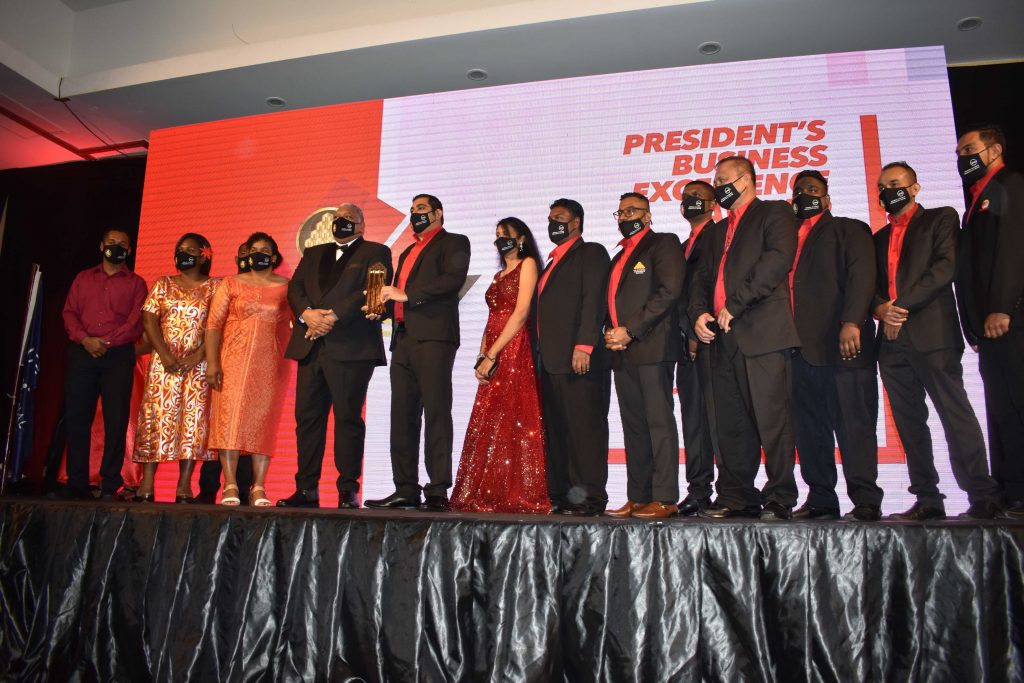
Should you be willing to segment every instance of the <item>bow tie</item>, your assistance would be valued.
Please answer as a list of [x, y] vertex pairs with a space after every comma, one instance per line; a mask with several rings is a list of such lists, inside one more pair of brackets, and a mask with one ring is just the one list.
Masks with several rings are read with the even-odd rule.
[[349, 244], [335, 244], [336, 249], [338, 253], [344, 253], [349, 246]]

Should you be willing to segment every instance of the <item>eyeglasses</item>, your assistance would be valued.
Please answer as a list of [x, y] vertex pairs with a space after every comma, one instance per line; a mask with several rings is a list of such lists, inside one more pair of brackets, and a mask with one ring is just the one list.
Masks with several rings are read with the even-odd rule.
[[612, 216], [617, 220], [621, 218], [629, 219], [635, 216], [644, 214], [647, 210], [641, 207], [627, 207], [620, 210], [613, 212]]

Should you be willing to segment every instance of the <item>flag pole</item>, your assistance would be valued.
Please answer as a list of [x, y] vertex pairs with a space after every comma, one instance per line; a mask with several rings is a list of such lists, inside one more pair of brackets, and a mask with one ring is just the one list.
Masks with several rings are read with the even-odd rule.
[[7, 431], [0, 468], [0, 496], [6, 492], [11, 454], [11, 447], [15, 429], [15, 422], [17, 414], [17, 404], [22, 374], [25, 363], [25, 353], [36, 303], [38, 297], [41, 273], [39, 264], [33, 263], [30, 278], [30, 285], [23, 319], [21, 341], [14, 380], [10, 394], [10, 412]]

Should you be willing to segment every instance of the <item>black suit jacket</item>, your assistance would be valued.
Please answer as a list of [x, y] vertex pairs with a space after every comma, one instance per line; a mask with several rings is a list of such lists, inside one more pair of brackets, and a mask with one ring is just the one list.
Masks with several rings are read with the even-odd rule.
[[[615, 300], [618, 325], [626, 327], [636, 337], [623, 352], [613, 352], [613, 366], [624, 360], [633, 366], [678, 361], [680, 352], [680, 343], [678, 315], [678, 299], [682, 290], [684, 269], [679, 255], [680, 243], [676, 234], [649, 231], [641, 240], [625, 262], [617, 282], [609, 282], [609, 287], [615, 287]], [[611, 269], [622, 259], [624, 251], [620, 251], [612, 258]], [[609, 313], [607, 327], [612, 326]]]
[[[875, 250], [869, 225], [853, 219], [835, 217], [826, 211], [808, 235], [799, 257], [793, 278], [795, 320], [801, 343], [801, 353], [808, 363], [817, 366], [873, 367], [875, 361], [874, 348], [875, 325], [869, 309], [874, 295], [876, 276]], [[844, 361], [839, 354], [839, 333], [842, 322], [858, 323], [861, 329], [861, 355], [851, 361]]]
[[[801, 346], [791, 311], [788, 274], [793, 264], [797, 242], [797, 222], [789, 203], [784, 201], [765, 201], [755, 198], [748, 206], [737, 227], [725, 266], [724, 277], [726, 307], [734, 317], [730, 328], [742, 353], [748, 357]], [[704, 312], [713, 314], [714, 292], [719, 264], [723, 254], [728, 223], [726, 217], [711, 226], [709, 248], [704, 251], [692, 284], [689, 307], [691, 319], [695, 321]]]
[[543, 369], [550, 374], [572, 374], [572, 352], [577, 345], [592, 345], [591, 364], [592, 372], [606, 368], [608, 361], [603, 339], [602, 327], [607, 314], [607, 282], [610, 259], [603, 245], [579, 240], [572, 244], [556, 266], [550, 266], [545, 271], [550, 270], [541, 293], [539, 286], [534, 298], [534, 316], [537, 323], [530, 328], [539, 332], [535, 344]]
[[1004, 167], [993, 176], [979, 197], [974, 212], [965, 215], [960, 238], [959, 270], [956, 286], [964, 334], [973, 345], [984, 335], [984, 321], [989, 313], [1004, 313], [1010, 315], [1012, 327], [1024, 327], [1021, 305], [1024, 294], [1024, 175]]
[[[443, 341], [460, 345], [459, 305], [459, 293], [466, 280], [470, 259], [470, 242], [466, 236], [447, 232], [443, 226], [424, 248], [414, 265], [404, 287], [409, 300], [404, 305], [404, 325], [409, 338], [416, 341]], [[398, 276], [414, 245], [410, 245], [400, 256], [395, 273], [396, 286]], [[393, 315], [393, 303], [389, 308], [389, 315]]]
[[[681, 333], [685, 338], [699, 341], [694, 330], [695, 319], [690, 319], [689, 308], [689, 299], [695, 277], [699, 271], [699, 265], [703, 252], [709, 248], [709, 237], [714, 221], [709, 221], [702, 229], [695, 241], [691, 237], [681, 243], [681, 260], [683, 267], [683, 288], [678, 302], [679, 322]], [[688, 259], [686, 255], [686, 251], [691, 241], [695, 242]], [[680, 352], [686, 352], [685, 348]]]
[[[964, 349], [964, 340], [960, 330], [952, 283], [956, 273], [958, 226], [958, 216], [951, 207], [928, 209], [918, 206], [906, 230], [896, 276], [896, 305], [909, 311], [908, 321], [902, 327], [898, 338], [918, 351], [927, 352], [948, 348]], [[872, 311], [888, 300], [888, 251], [892, 225], [887, 224], [874, 237], [876, 249], [877, 277], [876, 293], [872, 305]], [[884, 326], [880, 324], [878, 338], [882, 340]]]
[[[357, 361], [374, 360], [379, 365], [386, 364], [380, 321], [367, 320], [361, 308], [365, 303], [364, 291], [369, 267], [378, 262], [386, 266], [388, 282], [392, 274], [391, 251], [387, 246], [360, 238], [352, 242], [340, 259], [335, 259], [336, 250], [334, 242], [306, 249], [288, 285], [288, 300], [296, 319], [285, 355], [289, 359], [303, 360], [317, 343], [323, 345], [323, 353], [336, 360]], [[297, 318], [308, 308], [324, 308], [333, 310], [339, 318], [330, 333], [314, 342], [305, 338], [307, 327]]]

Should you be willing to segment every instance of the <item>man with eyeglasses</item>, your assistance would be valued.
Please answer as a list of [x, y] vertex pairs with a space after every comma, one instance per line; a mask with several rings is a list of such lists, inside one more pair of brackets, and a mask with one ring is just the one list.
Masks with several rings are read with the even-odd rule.
[[[690, 293], [690, 314], [697, 336], [710, 347], [713, 398], [719, 450], [718, 459], [717, 501], [700, 514], [711, 518], [756, 517], [766, 520], [788, 520], [798, 495], [794, 476], [795, 450], [790, 413], [791, 351], [800, 345], [791, 310], [788, 274], [796, 253], [797, 231], [791, 206], [785, 201], [762, 201], [756, 197], [756, 173], [750, 160], [732, 155], [717, 162], [714, 180], [716, 200], [730, 214], [711, 228], [709, 248], [702, 259]], [[760, 492], [754, 485], [763, 446], [768, 481]]]
[[984, 382], [992, 474], [1003, 490], [1004, 516], [1024, 520], [1024, 309], [1024, 176], [1005, 167], [1003, 157], [1006, 147], [1005, 135], [998, 126], [986, 124], [968, 128], [957, 142], [958, 167], [968, 192], [968, 205], [962, 224], [957, 291], [964, 334], [979, 353], [979, 367]]
[[795, 261], [790, 277], [794, 317], [802, 345], [793, 359], [792, 403], [796, 445], [800, 456], [801, 474], [810, 491], [804, 505], [794, 512], [793, 518], [838, 519], [840, 512], [836, 487], [838, 479], [834, 446], [838, 441], [848, 494], [855, 507], [846, 517], [871, 522], [881, 518], [882, 489], [877, 486], [877, 440], [878, 388], [873, 340], [875, 328], [870, 309], [876, 278], [875, 254], [870, 228], [861, 221], [833, 216], [826, 177], [814, 169], [797, 173], [793, 188], [793, 210], [800, 223]]
[[606, 348], [612, 352], [612, 365], [623, 428], [627, 471], [627, 502], [622, 507], [606, 514], [615, 517], [662, 518], [677, 513], [679, 460], [678, 431], [675, 424], [673, 392], [673, 371], [680, 352], [678, 301], [681, 292], [683, 271], [679, 257], [680, 242], [674, 233], [655, 233], [651, 228], [650, 203], [644, 195], [630, 191], [621, 196], [618, 210], [613, 214], [623, 238], [618, 244], [623, 248], [613, 257], [607, 291], [608, 311], [604, 339]]

